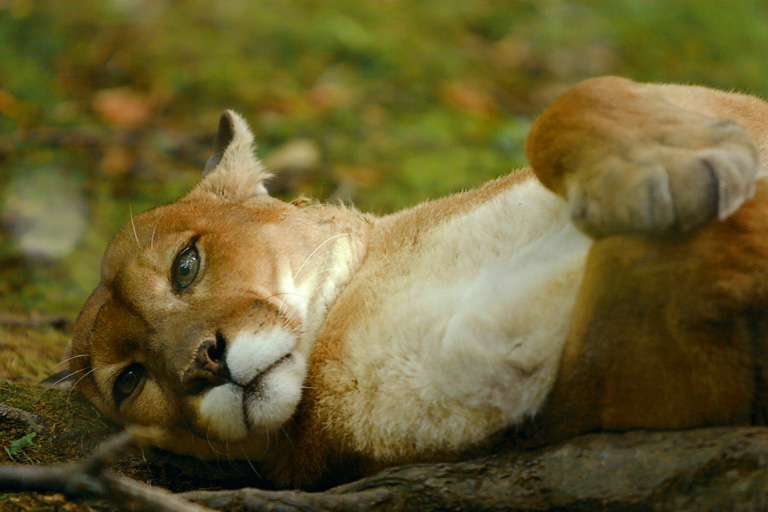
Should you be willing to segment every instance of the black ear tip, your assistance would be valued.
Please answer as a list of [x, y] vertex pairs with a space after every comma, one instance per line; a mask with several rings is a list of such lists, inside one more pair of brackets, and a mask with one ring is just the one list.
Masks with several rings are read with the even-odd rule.
[[225, 110], [220, 117], [219, 127], [215, 143], [215, 147], [217, 150], [222, 147], [222, 151], [227, 148], [234, 138], [235, 128], [234, 112], [230, 110]]
[[203, 176], [204, 177], [219, 164], [227, 147], [230, 145], [234, 138], [235, 132], [235, 113], [231, 110], [225, 110], [220, 117], [218, 131], [215, 140], [213, 151], [208, 160], [204, 169]]

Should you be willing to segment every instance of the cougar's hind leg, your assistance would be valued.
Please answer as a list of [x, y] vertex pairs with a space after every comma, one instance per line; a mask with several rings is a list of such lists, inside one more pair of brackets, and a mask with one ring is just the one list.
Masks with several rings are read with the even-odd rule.
[[768, 183], [759, 181], [756, 196], [725, 221], [716, 221], [685, 237], [655, 238], [636, 235], [613, 236], [597, 241], [591, 249], [556, 384], [537, 420], [541, 435], [559, 438], [590, 430], [664, 429], [765, 422], [768, 402], [767, 374], [768, 334], [766, 315], [768, 308]]
[[754, 309], [753, 314], [752, 333], [755, 344], [755, 394], [753, 410], [752, 423], [756, 425], [768, 425], [768, 307], [761, 305]]

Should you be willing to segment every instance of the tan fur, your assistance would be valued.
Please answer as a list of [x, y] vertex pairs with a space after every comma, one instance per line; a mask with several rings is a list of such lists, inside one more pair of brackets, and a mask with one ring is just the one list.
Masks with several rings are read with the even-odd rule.
[[[313, 204], [303, 199], [285, 204], [266, 195], [263, 183], [267, 175], [251, 152], [252, 137], [241, 117], [229, 111], [223, 116], [216, 148], [198, 188], [177, 202], [142, 213], [121, 229], [105, 254], [101, 281], [78, 319], [72, 349], [72, 375], [79, 388], [108, 416], [124, 424], [157, 427], [156, 445], [205, 458], [245, 457], [257, 461], [277, 484], [307, 486], [346, 480], [398, 462], [454, 459], [488, 451], [501, 444], [533, 446], [595, 429], [674, 428], [762, 421], [765, 415], [765, 310], [768, 297], [768, 189], [758, 160], [768, 158], [768, 106], [754, 98], [693, 87], [641, 84], [610, 76], [581, 83], [550, 107], [533, 126], [526, 149], [534, 171], [521, 170], [482, 187], [377, 219], [350, 208]], [[174, 285], [172, 267], [179, 254], [193, 245], [200, 254], [200, 272], [188, 288]], [[140, 383], [118, 407], [113, 390], [117, 378], [138, 364], [144, 369]]]

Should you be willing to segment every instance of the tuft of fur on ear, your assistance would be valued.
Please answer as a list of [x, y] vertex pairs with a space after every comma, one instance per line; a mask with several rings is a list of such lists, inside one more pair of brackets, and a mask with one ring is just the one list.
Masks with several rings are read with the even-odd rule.
[[254, 153], [254, 137], [245, 120], [238, 114], [230, 109], [222, 114], [213, 152], [206, 165], [201, 180], [192, 192], [212, 193], [227, 201], [235, 202], [245, 200], [256, 195], [268, 194], [263, 182], [271, 176], [265, 169]]

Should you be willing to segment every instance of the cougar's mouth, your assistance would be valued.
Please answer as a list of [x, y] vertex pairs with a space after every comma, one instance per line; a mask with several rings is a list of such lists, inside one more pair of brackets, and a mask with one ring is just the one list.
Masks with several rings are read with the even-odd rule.
[[244, 387], [244, 393], [245, 397], [258, 400], [263, 397], [263, 382], [265, 377], [271, 372], [279, 366], [291, 360], [293, 357], [291, 353], [287, 353], [257, 375], [248, 383]]

